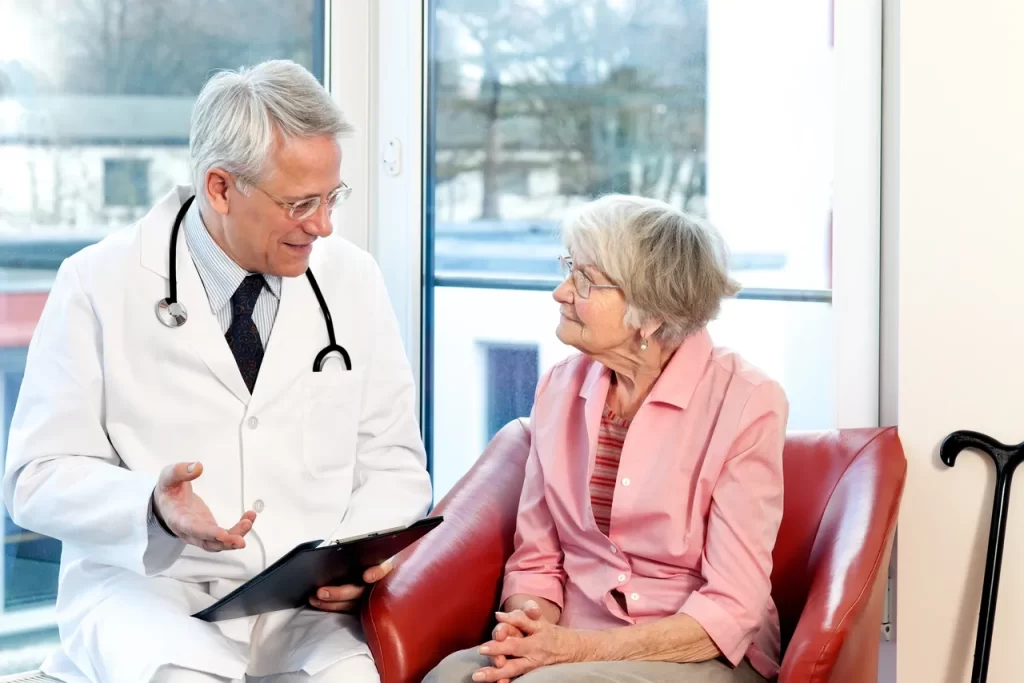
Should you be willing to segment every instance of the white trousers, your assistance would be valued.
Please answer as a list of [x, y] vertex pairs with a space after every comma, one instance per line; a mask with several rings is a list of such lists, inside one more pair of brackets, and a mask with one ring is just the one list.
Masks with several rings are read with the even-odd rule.
[[162, 667], [151, 680], [151, 683], [379, 683], [379, 676], [375, 665], [371, 657], [365, 654], [359, 654], [339, 661], [313, 677], [303, 672], [297, 672], [258, 677], [247, 676], [244, 681], [233, 682], [229, 679], [197, 671], [171, 666]]

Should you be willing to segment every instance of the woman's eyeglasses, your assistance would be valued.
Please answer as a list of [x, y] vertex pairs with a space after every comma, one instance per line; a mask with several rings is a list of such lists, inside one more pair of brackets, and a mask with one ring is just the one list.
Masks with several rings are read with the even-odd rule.
[[581, 298], [588, 299], [592, 289], [622, 289], [618, 286], [614, 285], [603, 285], [595, 284], [582, 270], [574, 268], [572, 257], [566, 256], [558, 256], [561, 267], [563, 277], [573, 276], [573, 281], [576, 292]]

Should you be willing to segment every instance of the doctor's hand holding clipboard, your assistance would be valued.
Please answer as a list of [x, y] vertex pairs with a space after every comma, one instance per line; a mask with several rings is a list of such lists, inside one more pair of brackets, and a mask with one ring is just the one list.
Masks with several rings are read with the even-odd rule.
[[[314, 607], [323, 611], [351, 613], [356, 611], [365, 590], [365, 586], [357, 585], [346, 585], [334, 587], [323, 587], [318, 591], [317, 596], [310, 598], [310, 604]], [[378, 582], [387, 576], [393, 568], [392, 564], [389, 560], [379, 565], [368, 569], [363, 573], [363, 580], [366, 585]]]
[[[253, 528], [258, 513], [249, 509], [231, 529], [220, 528], [206, 503], [193, 490], [191, 483], [202, 474], [203, 468], [200, 462], [183, 462], [165, 467], [162, 471], [153, 495], [153, 510], [155, 518], [166, 531], [185, 543], [212, 552], [245, 548], [245, 535]], [[312, 607], [329, 612], [351, 613], [357, 610], [366, 585], [378, 582], [387, 576], [394, 567], [390, 560], [364, 571], [362, 578], [365, 585], [324, 586], [319, 589], [316, 596], [311, 596], [309, 602]]]

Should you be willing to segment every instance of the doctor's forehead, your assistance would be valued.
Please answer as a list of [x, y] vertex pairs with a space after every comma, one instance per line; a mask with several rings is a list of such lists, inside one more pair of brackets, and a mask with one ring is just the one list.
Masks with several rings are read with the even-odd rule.
[[279, 190], [290, 195], [286, 199], [300, 199], [305, 197], [326, 194], [341, 184], [341, 168], [342, 154], [338, 141], [328, 137], [316, 138], [293, 138], [285, 140], [273, 150], [271, 157], [271, 172], [268, 178]]

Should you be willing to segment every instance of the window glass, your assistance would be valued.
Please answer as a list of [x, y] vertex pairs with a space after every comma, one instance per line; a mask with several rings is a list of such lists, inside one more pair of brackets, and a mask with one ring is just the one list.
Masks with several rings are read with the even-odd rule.
[[[749, 300], [731, 301], [711, 329], [717, 343], [731, 346], [783, 382], [793, 404], [792, 428], [833, 427], [831, 376], [833, 372], [830, 276], [834, 71], [830, 3], [764, 3], [738, 12], [703, 0], [438, 0], [428, 3], [428, 109], [426, 145], [425, 308], [425, 424], [439, 498], [474, 461], [499, 426], [474, 416], [464, 424], [458, 416], [489, 381], [487, 366], [471, 355], [479, 343], [535, 344], [541, 373], [572, 352], [553, 337], [558, 312], [549, 295], [560, 279], [558, 224], [569, 208], [610, 192], [656, 197], [711, 221], [728, 241], [732, 274], [744, 285]], [[520, 377], [505, 376], [511, 390], [532, 380], [532, 367]]]

